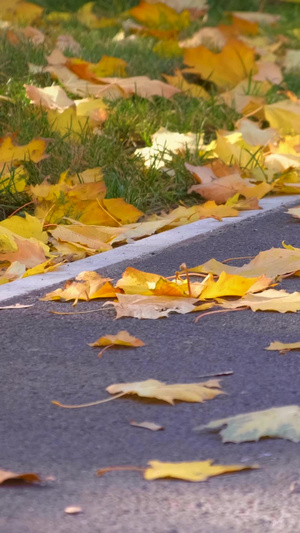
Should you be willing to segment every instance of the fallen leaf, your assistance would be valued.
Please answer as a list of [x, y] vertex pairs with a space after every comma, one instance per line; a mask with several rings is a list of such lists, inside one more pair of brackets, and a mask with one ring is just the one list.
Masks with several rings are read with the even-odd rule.
[[211, 273], [219, 276], [223, 271], [229, 274], [238, 275], [251, 278], [265, 275], [269, 278], [275, 279], [278, 276], [289, 274], [298, 270], [300, 270], [300, 249], [298, 248], [289, 249], [281, 248], [273, 248], [261, 252], [249, 262], [240, 267], [228, 265], [220, 262], [214, 259], [208, 261], [202, 265], [189, 269], [189, 272], [207, 273]]
[[187, 402], [203, 403], [204, 401], [213, 399], [224, 392], [220, 390], [220, 380], [210, 380], [206, 382], [200, 383], [174, 384], [169, 384], [151, 379], [139, 382], [113, 384], [105, 389], [111, 394], [135, 394], [141, 397], [153, 398], [164, 401], [173, 405], [175, 400]]
[[89, 346], [94, 347], [107, 347], [100, 352], [98, 356], [101, 357], [103, 352], [108, 348], [113, 347], [140, 347], [146, 344], [136, 337], [130, 335], [127, 331], [120, 331], [115, 335], [106, 335], [101, 337], [96, 341], [92, 343], [88, 343]]
[[1, 305], [0, 310], [11, 309], [18, 309], [31, 307], [35, 304], [27, 304], [25, 305], [17, 303], [17, 304], [6, 306], [2, 306]]
[[176, 12], [176, 10], [171, 7], [160, 2], [151, 5], [143, 0], [141, 0], [140, 4], [129, 11], [130, 16], [136, 19], [140, 23], [148, 27], [167, 30], [181, 30], [190, 24], [190, 16], [188, 11], [184, 11], [180, 13]]
[[283, 135], [291, 135], [300, 134], [299, 118], [300, 114], [300, 101], [295, 102], [288, 100], [283, 100], [264, 106], [264, 112], [266, 120], [268, 121], [271, 127], [279, 131]]
[[195, 430], [202, 430], [206, 429], [213, 430], [217, 430], [222, 427], [225, 427], [220, 432], [223, 442], [229, 442], [238, 443], [252, 441], [257, 441], [261, 438], [265, 437], [276, 438], [281, 438], [289, 440], [293, 442], [300, 442], [300, 407], [296, 405], [285, 406], [247, 413], [213, 421], [208, 424], [195, 428]]
[[48, 144], [48, 140], [40, 138], [34, 139], [26, 145], [20, 146], [14, 144], [12, 138], [13, 137], [9, 135], [1, 139], [0, 146], [0, 168], [1, 170], [10, 168], [15, 161], [21, 161], [30, 160], [34, 162], [38, 162], [44, 159], [49, 156], [45, 152]]
[[118, 290], [114, 288], [110, 282], [110, 278], [105, 278], [96, 272], [90, 272], [83, 272], [76, 277], [74, 281], [67, 281], [64, 288], [60, 288], [48, 293], [41, 299], [42, 301], [61, 300], [67, 301], [74, 300], [73, 306], [77, 305], [79, 299], [80, 300], [87, 301], [100, 298], [110, 298], [115, 297]]
[[204, 79], [208, 79], [224, 89], [229, 89], [234, 87], [241, 81], [248, 77], [251, 72], [255, 73], [256, 69], [253, 50], [241, 41], [231, 38], [226, 43], [220, 53], [215, 53], [202, 45], [198, 47], [194, 48], [185, 49], [184, 60], [185, 64], [189, 66], [187, 71], [199, 74]]
[[300, 311], [300, 292], [288, 293], [284, 290], [269, 289], [257, 294], [250, 294], [234, 302], [224, 302], [218, 305], [226, 309], [236, 309], [240, 307], [249, 307], [253, 311], [276, 311], [280, 313], [295, 312]]
[[116, 294], [118, 302], [109, 302], [106, 304], [114, 306], [117, 314], [115, 318], [128, 317], [132, 317], [140, 319], [156, 319], [168, 316], [171, 312], [174, 312], [184, 314], [194, 311], [197, 299], [180, 297], [162, 296], [128, 295], [130, 294]]
[[164, 427], [155, 423], [151, 422], [146, 422], [148, 421], [142, 422], [135, 422], [134, 420], [130, 420], [130, 425], [141, 428], [147, 429], [153, 431], [157, 431], [164, 430]]
[[53, 109], [62, 112], [71, 107], [75, 107], [74, 101], [69, 98], [64, 90], [58, 85], [53, 85], [49, 87], [40, 88], [33, 85], [25, 85], [26, 93], [27, 98], [29, 98], [31, 103], [38, 106], [41, 106], [47, 109]]
[[144, 478], [147, 480], [151, 480], [163, 478], [172, 478], [184, 480], [186, 481], [197, 482], [205, 481], [211, 477], [229, 473], [258, 468], [257, 464], [252, 466], [235, 464], [231, 465], [213, 465], [213, 460], [210, 459], [205, 461], [173, 463], [166, 463], [155, 460], [147, 462], [149, 466], [145, 469]]
[[73, 54], [78, 55], [81, 51], [81, 45], [70, 35], [59, 35], [56, 42], [56, 47], [63, 52], [67, 50]]
[[182, 134], [177, 132], [171, 132], [164, 128], [160, 128], [152, 137], [152, 146], [138, 149], [135, 150], [135, 154], [144, 157], [146, 167], [152, 167], [159, 168], [164, 167], [167, 162], [172, 160], [172, 156], [169, 152], [175, 153], [184, 152], [188, 149], [192, 151], [195, 151], [197, 147], [197, 135], [193, 133]]
[[83, 512], [81, 507], [77, 506], [67, 506], [64, 511], [65, 511], [66, 514], [78, 514]]
[[285, 343], [278, 341], [273, 341], [275, 342], [271, 342], [269, 346], [264, 349], [272, 351], [278, 351], [282, 354], [284, 354], [289, 351], [294, 350], [300, 351], [300, 342], [290, 343]]
[[38, 483], [42, 481], [39, 475], [34, 473], [16, 473], [9, 471], [4, 470], [0, 470], [0, 485], [3, 484], [11, 482], [23, 482], [32, 484], [34, 483]]
[[221, 272], [218, 280], [215, 282], [212, 275], [210, 275], [203, 285], [203, 289], [200, 295], [200, 300], [211, 299], [215, 299], [227, 296], [243, 296], [248, 293], [257, 292], [265, 289], [272, 283], [272, 278], [267, 278], [264, 276], [257, 278], [252, 278], [229, 274], [225, 272]]
[[9, 230], [15, 234], [25, 238], [33, 238], [46, 244], [48, 242], [48, 238], [47, 233], [43, 230], [43, 226], [42, 222], [35, 217], [25, 212], [25, 216], [21, 216], [17, 215], [5, 219], [0, 222], [0, 226]]

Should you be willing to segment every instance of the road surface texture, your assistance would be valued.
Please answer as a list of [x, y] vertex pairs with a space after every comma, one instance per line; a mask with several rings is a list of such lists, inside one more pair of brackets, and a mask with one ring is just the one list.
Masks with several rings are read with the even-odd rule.
[[[300, 355], [295, 351], [284, 356], [263, 349], [273, 340], [292, 342], [300, 340], [299, 314], [255, 313], [248, 311], [207, 316], [194, 324], [195, 315], [170, 315], [169, 319], [151, 320], [121, 319], [115, 322], [113, 309], [82, 315], [53, 315], [49, 311], [73, 311], [71, 303], [39, 302], [40, 292], [5, 303], [35, 303], [30, 309], [1, 311], [1, 393], [0, 414], [1, 430], [0, 467], [20, 472], [30, 471], [55, 478], [40, 486], [1, 486], [0, 533], [222, 533], [298, 532], [300, 527], [300, 445], [279, 439], [265, 439], [257, 443], [223, 444], [218, 433], [194, 433], [193, 428], [214, 419], [266, 408], [300, 403]], [[279, 247], [282, 241], [300, 247], [300, 223], [285, 213], [282, 209], [230, 227], [202, 236], [132, 264], [142, 270], [171, 275], [183, 261], [193, 267], [213, 257], [221, 261], [229, 257], [253, 255], [272, 246]], [[51, 399], [67, 403], [84, 403], [107, 397], [105, 388], [112, 383], [138, 381], [152, 378], [171, 383], [201, 381], [198, 376], [231, 370], [235, 373], [221, 379], [226, 394], [204, 404], [178, 403], [174, 406], [127, 397], [82, 410], [64, 410], [51, 404]], [[112, 465], [146, 465], [149, 460], [174, 461], [204, 460], [209, 458], [221, 463], [259, 464], [261, 469], [213, 478], [204, 483], [191, 483], [173, 480], [145, 481], [140, 472], [113, 472], [97, 478], [96, 469]], [[142, 348], [106, 352], [100, 360], [96, 350], [86, 345], [104, 334], [114, 334], [124, 328], [145, 342]], [[130, 426], [131, 419], [139, 422], [147, 420], [164, 425], [165, 431], [153, 432]], [[289, 291], [300, 289], [300, 278], [286, 279], [282, 285]], [[102, 274], [118, 279], [127, 265], [121, 264]], [[78, 304], [77, 311], [100, 308], [102, 301]], [[71, 505], [80, 506], [84, 512], [77, 515], [65, 515], [64, 508]]]

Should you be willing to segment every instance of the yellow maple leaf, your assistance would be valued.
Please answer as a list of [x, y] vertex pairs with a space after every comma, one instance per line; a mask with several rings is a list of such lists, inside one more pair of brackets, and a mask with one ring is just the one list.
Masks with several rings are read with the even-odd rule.
[[26, 212], [24, 217], [22, 216], [16, 215], [9, 218], [5, 219], [0, 222], [0, 226], [7, 229], [16, 234], [25, 238], [31, 238], [31, 237], [43, 242], [45, 245], [48, 241], [47, 233], [43, 230], [43, 226], [40, 220], [33, 216], [27, 213]]
[[145, 345], [145, 343], [139, 339], [129, 334], [127, 331], [123, 330], [124, 331], [120, 331], [115, 335], [106, 335], [101, 337], [96, 341], [92, 343], [88, 343], [89, 346], [94, 347], [106, 347], [98, 354], [98, 358], [102, 356], [103, 352], [112, 347], [140, 347]]
[[175, 400], [187, 402], [202, 403], [207, 400], [212, 400], [217, 396], [224, 393], [220, 388], [219, 380], [211, 380], [201, 383], [173, 384], [167, 384], [158, 380], [148, 379], [149, 380], [138, 382], [113, 384], [105, 389], [111, 394], [134, 394], [141, 397], [154, 398], [164, 401], [173, 405]]
[[184, 62], [190, 67], [187, 71], [200, 74], [203, 79], [208, 79], [224, 89], [229, 89], [234, 87], [241, 81], [248, 77], [250, 73], [256, 71], [254, 56], [254, 50], [249, 47], [241, 41], [232, 38], [228, 40], [220, 53], [215, 53], [202, 45], [195, 48], [185, 49]]
[[208, 280], [204, 282], [204, 287], [200, 295], [200, 300], [211, 299], [215, 299], [226, 296], [243, 296], [249, 292], [256, 292], [267, 288], [273, 280], [264, 276], [257, 278], [241, 277], [243, 276], [228, 274], [223, 271], [220, 275], [218, 280], [214, 281], [212, 274], [209, 275]]
[[26, 145], [20, 146], [13, 144], [12, 136], [8, 135], [1, 140], [0, 147], [0, 169], [10, 168], [15, 161], [19, 161], [30, 160], [34, 162], [38, 162], [48, 157], [45, 151], [49, 142], [45, 139], [40, 138], [34, 139]]
[[129, 11], [130, 16], [136, 19], [140, 23], [148, 27], [167, 30], [181, 30], [190, 25], [190, 15], [186, 9], [180, 13], [176, 12], [176, 10], [160, 2], [154, 4], [150, 4], [143, 0], [141, 0], [140, 4]]
[[230, 465], [213, 465], [213, 460], [210, 459], [205, 461], [182, 462], [178, 463], [166, 463], [155, 460], [149, 461], [148, 466], [145, 471], [144, 476], [145, 480], [151, 480], [163, 478], [173, 478], [187, 481], [196, 482], [206, 481], [208, 478], [224, 474], [232, 473], [249, 469], [258, 468], [257, 465], [250, 466], [234, 464]]

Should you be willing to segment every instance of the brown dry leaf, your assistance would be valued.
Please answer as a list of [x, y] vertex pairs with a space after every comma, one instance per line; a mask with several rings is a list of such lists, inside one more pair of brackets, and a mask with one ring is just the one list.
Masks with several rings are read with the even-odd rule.
[[285, 353], [292, 350], [296, 350], [299, 351], [300, 349], [300, 342], [288, 343], [284, 343], [280, 341], [273, 341], [275, 342], [271, 342], [269, 346], [264, 349], [267, 350], [274, 351], [278, 351], [282, 354], [286, 354]]
[[167, 384], [158, 380], [148, 379], [149, 380], [138, 382], [113, 384], [105, 389], [111, 394], [134, 394], [141, 397], [152, 398], [164, 401], [173, 405], [176, 400], [185, 402], [202, 403], [207, 400], [211, 400], [220, 395], [225, 393], [220, 390], [220, 380], [211, 380], [201, 383], [173, 384]]
[[195, 48], [185, 49], [184, 61], [189, 67], [186, 71], [199, 74], [204, 79], [208, 79], [224, 89], [230, 89], [234, 87], [241, 81], [248, 77], [252, 73], [256, 73], [256, 67], [254, 57], [254, 51], [241, 41], [231, 38], [230, 37], [220, 53], [214, 53], [204, 46], [200, 46]]
[[34, 483], [38, 483], [42, 481], [39, 475], [34, 473], [15, 473], [10, 471], [2, 470], [0, 468], [0, 485], [5, 483], [8, 482], [23, 482], [32, 484]]
[[116, 318], [127, 317], [132, 317], [140, 319], [156, 319], [169, 316], [168, 315], [172, 312], [183, 314], [191, 312], [195, 310], [194, 306], [197, 302], [197, 298], [191, 298], [164, 296], [128, 295], [130, 294], [116, 294], [118, 302], [109, 302], [103, 305], [113, 305], [117, 313]]
[[153, 431], [157, 431], [164, 430], [164, 427], [155, 423], [151, 422], [146, 422], [148, 421], [142, 422], [137, 422], [133, 420], [131, 420], [130, 423], [131, 426], [147, 429]]
[[257, 469], [258, 465], [251, 465], [253, 466], [236, 464], [228, 465], [213, 465], [213, 460], [210, 459], [205, 461], [186, 462], [176, 463], [166, 463], [155, 460], [149, 462], [144, 474], [144, 478], [147, 480], [151, 480], [163, 478], [172, 478], [184, 480], [186, 481], [197, 482], [205, 481], [211, 477], [251, 469]]
[[250, 294], [236, 301], [219, 303], [220, 307], [227, 309], [237, 309], [241, 307], [249, 307], [253, 311], [275, 311], [280, 313], [295, 312], [300, 311], [300, 292], [288, 293], [284, 290], [269, 289], [257, 294]]

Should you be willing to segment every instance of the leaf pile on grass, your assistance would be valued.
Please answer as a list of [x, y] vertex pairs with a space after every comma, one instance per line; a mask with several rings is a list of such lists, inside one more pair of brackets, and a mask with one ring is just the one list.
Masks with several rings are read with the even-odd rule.
[[[299, 126], [300, 105], [293, 84], [300, 66], [298, 21], [300, 17], [299, 6], [284, 8], [282, 14], [260, 12], [224, 12], [212, 4], [170, 0], [163, 3], [140, 1], [116, 2], [105, 8], [103, 3], [73, 3], [73, 11], [54, 11], [50, 0], [42, 5], [28, 4], [15, 0], [14, 4], [2, 3], [0, 15], [3, 22], [0, 38], [1, 57], [0, 82], [0, 218], [0, 284], [23, 277], [52, 270], [67, 261], [73, 261], [152, 234], [208, 217], [218, 219], [238, 215], [240, 210], [257, 209], [261, 198], [268, 194], [298, 194], [300, 181]], [[293, 10], [293, 25], [285, 20]]]

